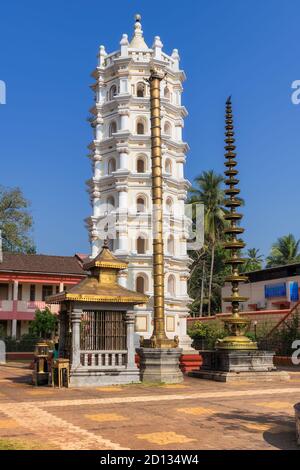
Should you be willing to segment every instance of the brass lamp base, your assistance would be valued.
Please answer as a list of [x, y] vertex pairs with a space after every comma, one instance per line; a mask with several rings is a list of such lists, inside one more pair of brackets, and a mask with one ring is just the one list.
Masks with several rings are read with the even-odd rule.
[[217, 341], [215, 347], [216, 349], [237, 350], [257, 350], [257, 343], [250, 340], [248, 337], [244, 336], [237, 337], [235, 336], [228, 336], [222, 339], [218, 340]]
[[178, 336], [175, 336], [174, 339], [170, 339], [165, 336], [151, 335], [153, 336], [149, 339], [145, 339], [145, 338], [141, 336], [140, 339], [140, 346], [144, 348], [148, 348], [167, 349], [178, 348], [179, 344], [179, 340]]
[[250, 320], [242, 318], [239, 316], [232, 316], [232, 317], [224, 321], [225, 325], [225, 329], [229, 332], [229, 335], [222, 339], [217, 340], [215, 347], [216, 349], [239, 350], [257, 350], [257, 343], [253, 341], [245, 335], [245, 333], [249, 327], [250, 323]]

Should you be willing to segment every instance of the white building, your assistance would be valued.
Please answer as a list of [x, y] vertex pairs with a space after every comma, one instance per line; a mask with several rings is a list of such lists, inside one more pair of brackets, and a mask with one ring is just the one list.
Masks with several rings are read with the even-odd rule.
[[[179, 66], [179, 56], [176, 48], [170, 56], [162, 51], [163, 45], [159, 37], [155, 36], [152, 48], [148, 47], [144, 39], [139, 15], [137, 14], [132, 41], [128, 42], [128, 36], [123, 34], [118, 51], [108, 54], [102, 45], [99, 50], [98, 65], [92, 75], [96, 82], [91, 86], [95, 94], [95, 103], [92, 109], [90, 121], [94, 131], [94, 139], [90, 145], [90, 157], [93, 167], [93, 177], [88, 183], [93, 211], [92, 216], [87, 219], [93, 257], [97, 255], [107, 235], [110, 240], [110, 247], [115, 255], [129, 262], [128, 271], [122, 273], [119, 281], [124, 287], [153, 295], [152, 271], [151, 176], [150, 97], [147, 80], [153, 67], [166, 73], [166, 77], [162, 82], [162, 140], [164, 179], [164, 212], [166, 217], [165, 244], [165, 278], [166, 332], [170, 338], [178, 334], [180, 345], [186, 351], [190, 349], [190, 340], [186, 333], [187, 303], [189, 299], [187, 293], [188, 261], [186, 245], [187, 235], [184, 224], [184, 207], [189, 183], [184, 177], [184, 165], [188, 146], [182, 139], [183, 121], [187, 114], [185, 107], [181, 105], [182, 84], [186, 76]], [[138, 333], [148, 339], [152, 331], [152, 300], [146, 305], [137, 307], [136, 333], [136, 344], [138, 344]]]
[[[299, 302], [300, 294], [300, 263], [294, 263], [288, 265], [276, 266], [246, 273], [248, 281], [240, 285], [240, 295], [247, 298], [246, 302], [240, 303], [241, 311], [279, 310], [292, 308], [295, 304]], [[230, 296], [231, 286], [227, 282], [222, 289], [222, 298]], [[228, 303], [222, 302], [222, 312], [230, 311], [231, 307]]]

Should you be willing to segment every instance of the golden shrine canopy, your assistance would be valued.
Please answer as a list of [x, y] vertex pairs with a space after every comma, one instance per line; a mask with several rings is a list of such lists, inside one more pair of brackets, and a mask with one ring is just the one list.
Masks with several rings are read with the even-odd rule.
[[84, 263], [83, 268], [90, 273], [81, 281], [77, 284], [64, 291], [51, 296], [46, 299], [48, 303], [61, 303], [67, 301], [100, 302], [126, 303], [137, 304], [142, 304], [147, 303], [149, 297], [145, 294], [132, 291], [118, 284], [117, 279], [117, 275], [119, 271], [127, 268], [128, 263], [120, 260], [111, 253], [108, 247], [107, 241], [105, 241], [102, 250], [95, 258]]

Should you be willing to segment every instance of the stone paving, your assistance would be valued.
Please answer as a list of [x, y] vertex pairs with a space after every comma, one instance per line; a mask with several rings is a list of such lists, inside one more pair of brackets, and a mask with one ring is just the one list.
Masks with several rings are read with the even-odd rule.
[[218, 383], [194, 378], [186, 377], [183, 384], [158, 386], [139, 384], [123, 386], [88, 388], [53, 389], [46, 387], [33, 387], [30, 383], [31, 372], [26, 366], [0, 366], [0, 438], [27, 444], [29, 448], [58, 449], [93, 449], [104, 450], [141, 449], [145, 450], [226, 449], [300, 449], [296, 444], [293, 404], [300, 401], [300, 369], [289, 370], [291, 379], [287, 382], [252, 383], [245, 381], [233, 383]]

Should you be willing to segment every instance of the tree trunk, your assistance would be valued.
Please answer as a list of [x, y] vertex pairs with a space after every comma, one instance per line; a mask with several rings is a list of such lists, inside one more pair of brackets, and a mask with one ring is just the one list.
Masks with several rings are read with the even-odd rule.
[[201, 290], [200, 303], [199, 314], [201, 318], [203, 315], [203, 304], [204, 286], [205, 268], [205, 262], [203, 261], [202, 279], [201, 284]]
[[215, 248], [215, 244], [213, 241], [212, 246], [211, 258], [210, 275], [209, 283], [208, 302], [208, 316], [212, 315], [211, 314], [211, 304], [212, 286], [213, 277], [214, 265]]

